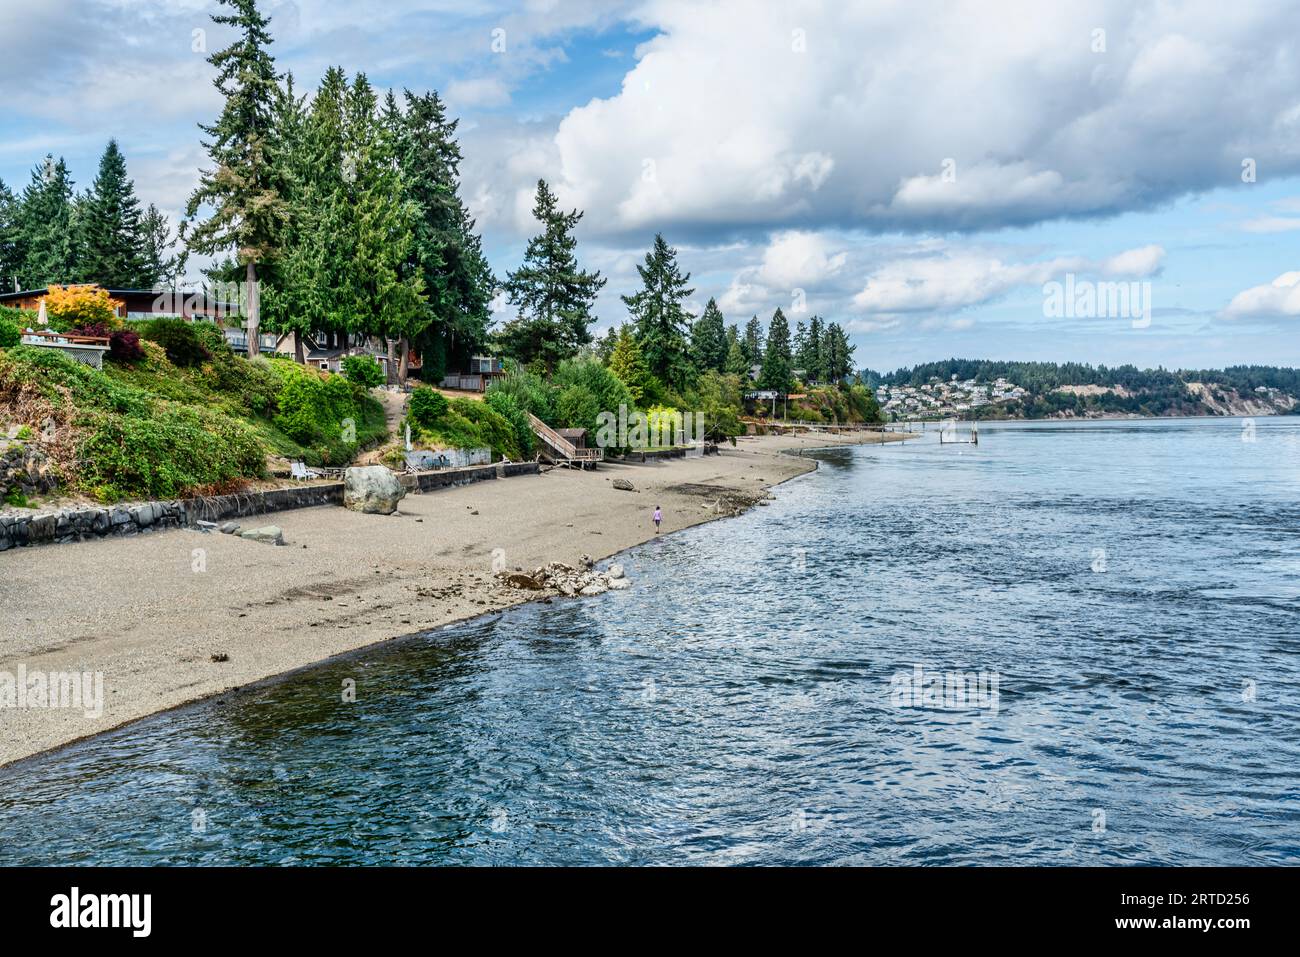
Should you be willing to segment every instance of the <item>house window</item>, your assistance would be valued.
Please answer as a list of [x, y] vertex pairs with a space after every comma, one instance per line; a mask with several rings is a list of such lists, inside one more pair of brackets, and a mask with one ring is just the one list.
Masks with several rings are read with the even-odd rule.
[[319, 366], [321, 370], [328, 371], [329, 365], [328, 361], [320, 361]]

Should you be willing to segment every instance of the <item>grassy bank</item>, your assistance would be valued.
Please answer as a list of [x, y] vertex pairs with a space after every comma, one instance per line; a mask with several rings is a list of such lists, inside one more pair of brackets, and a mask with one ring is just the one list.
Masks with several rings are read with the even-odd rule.
[[107, 502], [128, 498], [166, 498], [232, 489], [267, 474], [268, 455], [299, 459], [314, 465], [342, 465], [359, 450], [384, 438], [383, 407], [362, 389], [341, 376], [324, 374], [283, 359], [246, 360], [232, 354], [216, 326], [187, 323], [189, 334], [166, 322], [130, 324], [141, 338], [137, 360], [107, 360], [100, 372], [49, 349], [20, 345], [0, 351], [0, 422], [27, 426], [40, 436], [67, 489]]

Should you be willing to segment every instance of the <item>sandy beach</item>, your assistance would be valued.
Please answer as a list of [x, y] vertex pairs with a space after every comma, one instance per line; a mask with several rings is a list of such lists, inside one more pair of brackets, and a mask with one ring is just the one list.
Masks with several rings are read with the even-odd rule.
[[[748, 438], [714, 456], [648, 465], [608, 464], [588, 473], [564, 469], [407, 496], [395, 516], [363, 515], [328, 505], [243, 520], [244, 527], [275, 523], [289, 544], [281, 547], [183, 528], [145, 536], [16, 549], [0, 555], [0, 673], [103, 673], [103, 709], [97, 717], [72, 708], [0, 708], [0, 766], [155, 713], [297, 669], [339, 654], [543, 597], [507, 587], [493, 575], [493, 550], [502, 549], [507, 569], [530, 569], [554, 560], [575, 564], [583, 553], [598, 561], [653, 537], [652, 510], [663, 506], [664, 534], [732, 514], [725, 494], [752, 500], [768, 488], [815, 468], [815, 462], [785, 451], [880, 440], [879, 434]], [[616, 476], [632, 480], [636, 493], [612, 488]]]

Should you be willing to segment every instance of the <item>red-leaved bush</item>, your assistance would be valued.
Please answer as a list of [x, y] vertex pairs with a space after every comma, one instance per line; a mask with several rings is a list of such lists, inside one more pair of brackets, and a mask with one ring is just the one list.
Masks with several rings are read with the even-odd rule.
[[104, 323], [94, 323], [82, 326], [71, 331], [71, 335], [105, 337], [109, 338], [109, 359], [120, 362], [132, 362], [145, 358], [145, 353], [140, 344], [139, 334], [130, 330], [112, 330]]

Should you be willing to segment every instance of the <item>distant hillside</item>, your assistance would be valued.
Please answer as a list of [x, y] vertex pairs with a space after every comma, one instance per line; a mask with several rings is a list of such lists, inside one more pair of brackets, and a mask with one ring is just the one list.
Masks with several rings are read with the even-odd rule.
[[[912, 403], [893, 409], [898, 414], [942, 415], [958, 412], [984, 418], [1037, 418], [1151, 416], [1300, 414], [1300, 369], [1265, 366], [1235, 366], [1220, 370], [1192, 370], [1140, 369], [1131, 365], [1112, 367], [1074, 363], [1016, 362], [986, 360], [952, 359], [918, 365], [883, 375], [863, 369], [862, 380], [889, 395], [908, 397], [935, 383], [964, 383], [961, 397], [968, 400], [956, 405]], [[1018, 387], [1025, 394], [1003, 400], [993, 385], [1000, 380]]]

